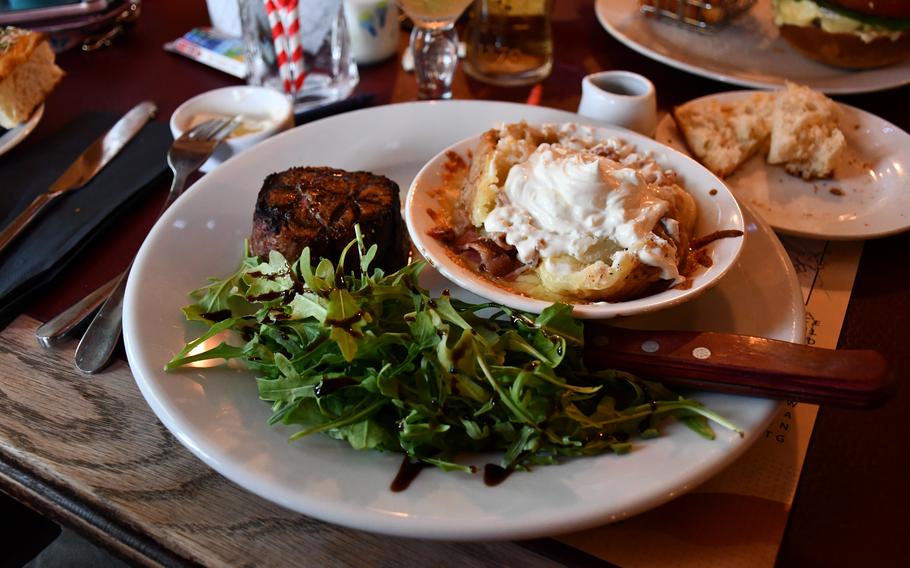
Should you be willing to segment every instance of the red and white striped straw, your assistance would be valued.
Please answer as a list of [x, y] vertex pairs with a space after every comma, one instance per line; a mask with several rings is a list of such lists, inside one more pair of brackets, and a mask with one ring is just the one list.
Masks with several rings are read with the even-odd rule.
[[275, 0], [279, 4], [288, 41], [288, 46], [293, 88], [295, 93], [301, 90], [306, 75], [304, 66], [303, 53], [299, 37], [300, 30], [299, 13], [299, 0]]
[[273, 0], [263, 0], [272, 34], [274, 48], [279, 69], [279, 73], [283, 81], [285, 93], [292, 93], [291, 76], [288, 57], [288, 39], [282, 21], [282, 17]]

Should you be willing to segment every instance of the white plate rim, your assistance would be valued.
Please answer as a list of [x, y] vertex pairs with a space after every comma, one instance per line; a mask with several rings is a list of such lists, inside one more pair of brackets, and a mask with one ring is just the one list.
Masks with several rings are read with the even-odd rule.
[[35, 128], [42, 118], [44, 113], [45, 107], [43, 102], [32, 114], [28, 121], [14, 128], [9, 130], [0, 137], [0, 156], [10, 151], [23, 141]]
[[[162, 398], [155, 377], [160, 371], [160, 361], [145, 362], [147, 336], [143, 336], [141, 321], [137, 315], [137, 309], [142, 303], [143, 267], [153, 254], [155, 235], [169, 230], [168, 225], [180, 209], [180, 200], [156, 225], [141, 248], [128, 284], [124, 312], [124, 335], [128, 358], [140, 391], [164, 425], [196, 456], [230, 480], [260, 496], [294, 510], [328, 521], [360, 529], [401, 536], [459, 540], [479, 540], [527, 538], [578, 529], [622, 518], [658, 505], [694, 487], [724, 467], [745, 451], [760, 434], [761, 428], [756, 426], [745, 439], [724, 448], [720, 459], [710, 459], [710, 467], [701, 468], [698, 474], [674, 481], [674, 491], [647, 496], [618, 515], [601, 512], [584, 516], [573, 515], [555, 520], [542, 518], [493, 524], [480, 522], [441, 522], [427, 524], [419, 519], [408, 519], [313, 499], [301, 506], [301, 501], [290, 502], [276, 495], [270, 486], [235, 464], [225, 462], [218, 449], [211, 446], [210, 441], [198, 439], [183, 429], [185, 418], [171, 400]], [[803, 310], [800, 289], [792, 266], [786, 263], [782, 268], [797, 309]], [[775, 256], [786, 262], [786, 252], [769, 228], [756, 217], [755, 224], [776, 252]], [[750, 399], [749, 404], [762, 410], [765, 422], [771, 419], [779, 405], [768, 400]], [[778, 337], [794, 341], [803, 341], [802, 317], [795, 315], [794, 321], [787, 323], [790, 337]], [[213, 184], [220, 170], [225, 178], [243, 164], [243, 160], [235, 158], [226, 164], [235, 163], [231, 169], [226, 165], [207, 177]], [[305, 130], [297, 129], [272, 140], [284, 138], [289, 144], [304, 133], [310, 133], [317, 123], [313, 123]], [[456, 101], [463, 106], [462, 110], [482, 108], [483, 101]], [[383, 112], [383, 106], [348, 114], [361, 117], [368, 112]], [[522, 106], [509, 103], [493, 103], [501, 110]], [[279, 147], [279, 142], [264, 145], [261, 153]], [[201, 192], [205, 184], [200, 182], [187, 193]], [[404, 103], [404, 105], [437, 105], [441, 103]], [[254, 160], [258, 153], [254, 151], [246, 160]], [[336, 123], [327, 118], [321, 126]], [[406, 106], [400, 109], [406, 111], [414, 107]], [[160, 310], [160, 305], [149, 309]]]
[[[868, 230], [862, 230], [851, 232], [830, 232], [819, 230], [803, 229], [791, 226], [783, 226], [775, 224], [772, 219], [768, 219], [758, 213], [776, 232], [787, 235], [805, 238], [822, 239], [838, 241], [851, 241], [881, 238], [902, 233], [910, 229], [910, 206], [906, 211], [906, 225], [895, 225], [883, 230], [877, 229], [870, 225]], [[910, 134], [892, 123], [874, 114], [854, 106], [837, 101], [833, 101], [837, 106], [855, 114], [865, 121], [877, 122], [881, 125], [876, 128], [891, 129], [898, 135], [902, 134], [907, 140], [910, 148]], [[764, 91], [748, 90], [732, 90], [705, 95], [686, 102], [701, 102], [716, 99], [722, 100], [748, 96]], [[655, 137], [659, 137], [675, 124], [671, 114], [667, 113], [660, 119], [656, 130]], [[905, 152], [906, 163], [910, 163], [910, 152]], [[684, 153], [688, 155], [689, 149], [685, 148]], [[807, 186], [812, 184], [812, 181], [806, 181]], [[895, 157], [894, 152], [887, 157]], [[737, 191], [731, 190], [735, 196]]]
[[[784, 85], [784, 79], [777, 81], [762, 81], [716, 71], [672, 57], [663, 54], [650, 48], [628, 36], [609, 19], [608, 3], [616, 0], [596, 0], [595, 13], [601, 25], [609, 34], [629, 48], [644, 56], [669, 66], [700, 76], [733, 85], [766, 90], [779, 88]], [[857, 79], [848, 86], [822, 86], [812, 87], [827, 94], [840, 95], [871, 93], [894, 89], [910, 84], [910, 68], [903, 80], [888, 81], [878, 84], [864, 83], [862, 79], [862, 71], [854, 72]]]
[[[447, 254], [436, 254], [432, 251], [438, 248], [429, 236], [418, 227], [416, 199], [421, 181], [434, 177], [447, 152], [473, 148], [480, 136], [472, 136], [456, 142], [440, 152], [424, 165], [415, 177], [408, 190], [404, 208], [404, 216], [412, 242], [422, 256], [428, 259], [435, 268], [451, 281], [481, 296], [516, 309], [537, 313], [551, 303], [499, 288], [454, 262]], [[709, 274], [701, 273], [694, 279], [691, 287], [683, 290], [670, 290], [629, 301], [609, 303], [582, 303], [573, 305], [573, 316], [583, 319], [595, 319], [637, 315], [667, 309], [695, 299], [717, 285], [738, 260], [743, 248], [743, 238], [723, 243], [734, 248], [733, 254], [727, 252], [722, 263], [713, 264]], [[659, 149], [711, 179], [710, 187], [717, 190], [713, 198], [725, 200], [719, 208], [730, 208], [728, 215], [733, 224], [716, 229], [744, 230], [743, 216], [739, 203], [724, 182], [691, 157], [658, 141], [624, 129], [604, 125], [595, 128], [598, 135], [622, 139], [640, 149], [644, 143], [647, 152]], [[676, 170], [684, 179], [687, 175]], [[428, 180], [422, 185], [432, 185]]]

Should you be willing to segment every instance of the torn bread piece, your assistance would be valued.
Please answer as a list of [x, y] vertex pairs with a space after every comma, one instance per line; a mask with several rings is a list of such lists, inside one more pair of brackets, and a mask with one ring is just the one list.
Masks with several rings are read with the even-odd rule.
[[845, 137], [838, 127], [838, 110], [835, 103], [824, 95], [809, 88], [788, 82], [785, 90], [778, 94], [773, 113], [768, 164], [783, 164], [787, 172], [808, 179], [830, 177], [846, 145]]
[[771, 128], [771, 116], [774, 105], [774, 93], [756, 93], [746, 98], [732, 102], [721, 102], [713, 99], [691, 101], [673, 109], [672, 115], [684, 137], [688, 147], [698, 160], [719, 177], [726, 177], [752, 156], [765, 149]]
[[49, 44], [45, 35], [10, 26], [0, 27], [0, 127], [13, 128], [26, 121], [57, 85], [64, 73], [55, 63], [55, 55]]

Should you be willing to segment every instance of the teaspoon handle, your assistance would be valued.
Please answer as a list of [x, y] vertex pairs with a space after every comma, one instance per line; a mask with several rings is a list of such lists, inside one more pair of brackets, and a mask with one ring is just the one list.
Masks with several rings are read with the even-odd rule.
[[37, 328], [35, 335], [40, 345], [46, 348], [52, 347], [61, 341], [71, 332], [82, 324], [87, 322], [109, 295], [121, 277], [117, 276], [99, 287], [68, 308], [58, 314]]
[[77, 368], [84, 373], [93, 374], [103, 369], [107, 364], [121, 336], [122, 324], [122, 312], [125, 288], [129, 271], [129, 267], [121, 275], [117, 284], [90, 324], [77, 347], [74, 360]]

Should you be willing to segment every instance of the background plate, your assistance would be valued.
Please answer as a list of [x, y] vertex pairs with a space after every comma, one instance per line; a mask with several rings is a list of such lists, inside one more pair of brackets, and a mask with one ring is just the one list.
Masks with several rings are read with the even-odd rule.
[[639, 15], [638, 0], [597, 0], [595, 9], [599, 21], [612, 36], [630, 48], [648, 57], [679, 69], [727, 83], [754, 88], [773, 88], [783, 85], [785, 80], [792, 80], [829, 94], [845, 94], [873, 92], [893, 88], [910, 83], [910, 60], [891, 66], [869, 70], [847, 70], [826, 66], [800, 55], [780, 36], [772, 20], [773, 10], [770, 0], [758, 0], [752, 9], [713, 34], [701, 34], [667, 21]]
[[[124, 337], [130, 365], [141, 391], [157, 416], [184, 445], [217, 471], [244, 488], [295, 511], [351, 527], [404, 536], [453, 539], [526, 538], [564, 532], [624, 518], [660, 504], [698, 485], [736, 458], [757, 439], [779, 404], [768, 400], [708, 394], [696, 397], [745, 428], [746, 438], [719, 429], [717, 441], [708, 442], [678, 423], [669, 426], [664, 437], [636, 444], [630, 455], [585, 458], [514, 475], [498, 488], [485, 487], [480, 476], [425, 470], [405, 493], [392, 493], [388, 489], [401, 461], [397, 455], [352, 451], [348, 445], [319, 435], [288, 444], [291, 428], [267, 426], [270, 407], [259, 400], [252, 375], [223, 368], [191, 369], [165, 374], [162, 366], [200, 329], [187, 326], [179, 312], [188, 291], [204, 283], [207, 276], [227, 276], [238, 267], [259, 187], [266, 174], [295, 165], [319, 165], [368, 170], [389, 176], [406, 189], [421, 166], [440, 150], [499, 121], [568, 121], [576, 115], [544, 108], [477, 100], [390, 105], [348, 113], [306, 125], [271, 139], [229, 161], [191, 187], [156, 224], [140, 250], [129, 279], [124, 308]], [[628, 324], [734, 331], [794, 341], [804, 338], [804, 312], [797, 280], [785, 252], [769, 228], [747, 212], [745, 248], [739, 261], [718, 286], [695, 301]], [[450, 284], [429, 270], [423, 282], [437, 291]]]

